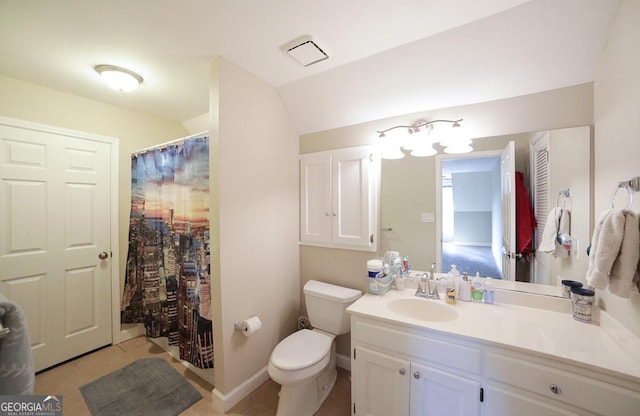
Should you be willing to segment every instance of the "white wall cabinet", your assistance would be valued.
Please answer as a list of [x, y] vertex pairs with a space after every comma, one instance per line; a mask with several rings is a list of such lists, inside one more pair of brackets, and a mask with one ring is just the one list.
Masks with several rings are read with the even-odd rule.
[[571, 364], [560, 359], [542, 357], [534, 352], [528, 354], [458, 337], [352, 315], [352, 415], [439, 416], [443, 415], [486, 416], [637, 416], [640, 405], [640, 385], [636, 382]]
[[301, 155], [300, 162], [301, 199], [300, 204], [300, 238], [301, 244], [327, 247], [352, 249], [368, 251], [377, 251], [377, 223], [380, 165], [380, 160], [372, 151], [370, 145], [333, 151]]

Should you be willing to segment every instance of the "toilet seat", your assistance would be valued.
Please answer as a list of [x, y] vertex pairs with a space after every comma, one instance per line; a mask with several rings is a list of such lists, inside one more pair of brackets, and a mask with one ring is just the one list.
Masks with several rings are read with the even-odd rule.
[[280, 369], [292, 371], [302, 369], [316, 364], [329, 354], [333, 338], [323, 333], [306, 329], [303, 329], [290, 335], [280, 342], [273, 351], [271, 357], [271, 362]]
[[268, 372], [272, 379], [282, 385], [302, 382], [315, 376], [321, 372], [329, 363], [331, 356], [331, 350], [334, 337], [321, 332], [304, 329], [290, 335], [279, 343], [274, 350], [269, 361]]

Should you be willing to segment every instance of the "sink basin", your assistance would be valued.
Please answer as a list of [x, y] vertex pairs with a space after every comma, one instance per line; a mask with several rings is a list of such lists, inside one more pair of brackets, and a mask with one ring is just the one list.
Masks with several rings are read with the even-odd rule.
[[445, 322], [457, 319], [458, 315], [457, 311], [453, 308], [445, 304], [430, 300], [419, 298], [405, 298], [392, 300], [387, 305], [387, 309], [397, 314], [413, 319], [438, 322]]

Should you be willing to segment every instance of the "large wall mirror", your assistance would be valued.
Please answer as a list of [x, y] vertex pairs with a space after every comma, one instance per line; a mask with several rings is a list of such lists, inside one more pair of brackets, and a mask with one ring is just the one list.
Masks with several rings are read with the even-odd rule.
[[[474, 152], [463, 155], [440, 155], [422, 158], [408, 156], [399, 160], [383, 160], [381, 188], [381, 253], [391, 249], [408, 257], [413, 270], [428, 270], [432, 262], [436, 261], [438, 271], [447, 272], [451, 262], [447, 255], [454, 251], [461, 271], [473, 275], [477, 270], [483, 276], [556, 286], [563, 279], [583, 280], [588, 266], [587, 250], [592, 224], [592, 135], [590, 126], [474, 139]], [[532, 234], [534, 254], [527, 256], [517, 256], [515, 263], [515, 271], [508, 276], [502, 274], [502, 234], [508, 231], [500, 201], [500, 155], [511, 141], [515, 146], [515, 171], [520, 172], [533, 208], [537, 211], [535, 217], [540, 226]], [[567, 257], [536, 250], [550, 211], [557, 207], [565, 209], [570, 213], [570, 232], [572, 247]], [[485, 266], [481, 266], [473, 260], [482, 252], [486, 253]], [[522, 226], [523, 220], [516, 215], [513, 227]]]

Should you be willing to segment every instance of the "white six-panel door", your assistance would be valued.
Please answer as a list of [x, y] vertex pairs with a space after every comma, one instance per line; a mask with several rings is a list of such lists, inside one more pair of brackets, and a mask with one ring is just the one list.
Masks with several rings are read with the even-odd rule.
[[26, 317], [36, 370], [41, 370], [112, 342], [112, 309], [110, 197], [111, 187], [111, 151], [110, 144], [57, 130], [0, 122], [0, 293], [19, 304]]

